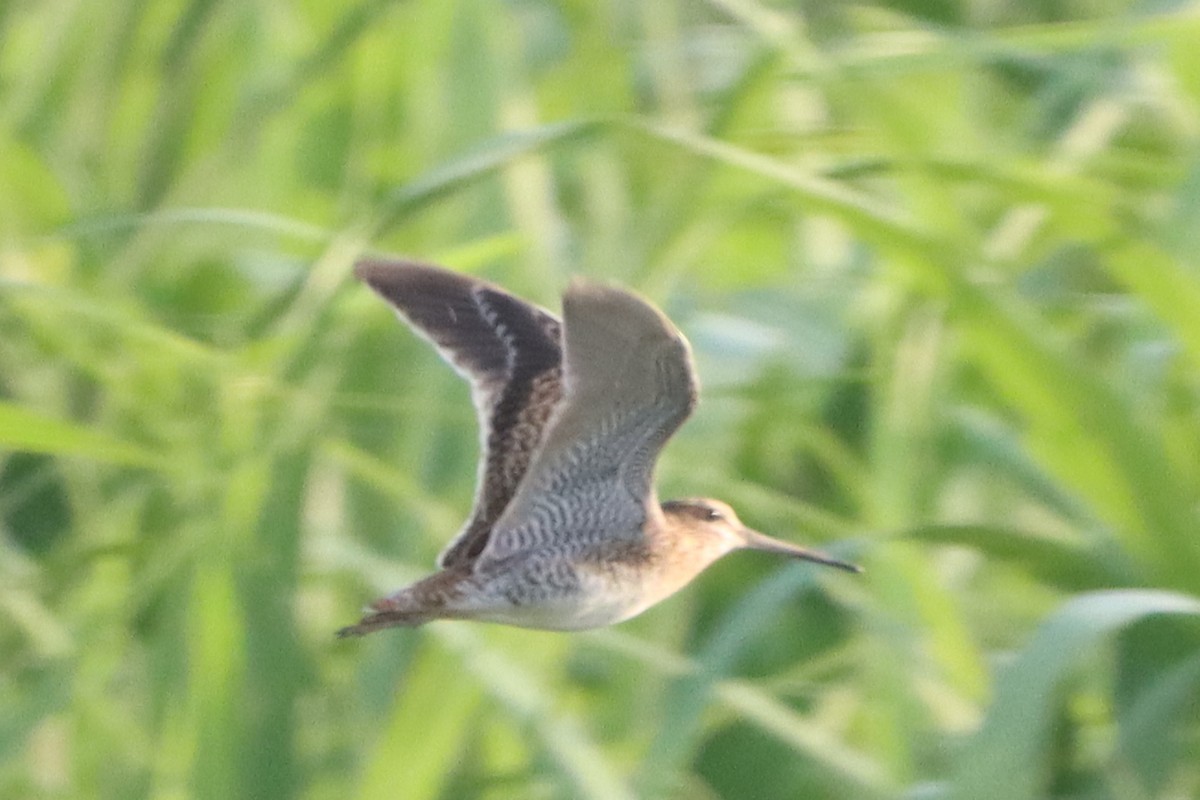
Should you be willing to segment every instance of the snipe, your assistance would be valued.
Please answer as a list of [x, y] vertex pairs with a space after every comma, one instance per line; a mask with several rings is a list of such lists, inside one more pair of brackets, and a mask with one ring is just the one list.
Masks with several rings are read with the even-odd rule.
[[728, 504], [708, 498], [659, 502], [652, 481], [660, 449], [691, 413], [697, 401], [697, 383], [687, 340], [660, 311], [630, 292], [575, 280], [563, 296], [563, 321], [485, 282], [432, 266], [408, 262], [369, 260], [358, 263], [355, 274], [383, 297], [414, 330], [428, 339], [470, 384], [481, 430], [481, 461], [474, 507], [468, 523], [438, 558], [438, 572], [373, 603], [358, 624], [339, 630], [339, 636], [359, 635], [391, 626], [415, 626], [436, 619], [472, 619], [540, 629], [579, 630], [625, 621], [680, 589], [715, 560], [736, 549], [760, 550], [858, 572], [858, 566], [755, 532], [742, 524]]

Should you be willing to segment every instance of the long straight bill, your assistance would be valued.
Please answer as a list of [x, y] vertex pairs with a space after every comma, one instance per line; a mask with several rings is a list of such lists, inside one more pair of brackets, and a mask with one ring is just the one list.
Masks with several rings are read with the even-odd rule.
[[805, 548], [767, 536], [751, 529], [743, 530], [747, 549], [783, 555], [841, 569], [849, 572], [860, 573], [864, 570], [860, 566], [834, 558], [823, 553]]

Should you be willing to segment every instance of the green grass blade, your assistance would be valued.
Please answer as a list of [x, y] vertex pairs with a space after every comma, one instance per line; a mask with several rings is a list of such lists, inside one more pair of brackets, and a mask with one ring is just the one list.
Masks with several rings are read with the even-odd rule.
[[1176, 766], [1186, 760], [1188, 727], [1195, 717], [1189, 713], [1200, 706], [1200, 652], [1173, 665], [1142, 691], [1136, 702], [1119, 718], [1119, 748], [1137, 775], [1148, 796], [1156, 796], [1169, 781]]
[[140, 446], [98, 430], [38, 413], [22, 406], [0, 401], [0, 445], [11, 449], [52, 455], [78, 457], [108, 463], [141, 467], [163, 468], [167, 466], [159, 455]]
[[381, 235], [399, 222], [408, 214], [494, 173], [520, 158], [539, 152], [580, 141], [596, 134], [604, 129], [604, 124], [597, 121], [581, 121], [549, 124], [518, 132], [501, 134], [483, 143], [473, 151], [449, 162], [441, 164], [391, 193], [382, 205], [372, 230], [375, 235]]
[[441, 796], [455, 769], [455, 764], [474, 733], [470, 724], [480, 705], [480, 692], [477, 682], [463, 679], [457, 655], [437, 643], [429, 642], [420, 649], [404, 675], [402, 687], [385, 729], [375, 742], [358, 795], [359, 800], [388, 800], [401, 794], [413, 800], [435, 800]]
[[1016, 660], [999, 676], [995, 698], [980, 729], [971, 739], [956, 766], [953, 797], [963, 800], [1034, 800], [1046, 796], [1052, 727], [1059, 714], [1060, 689], [1073, 670], [1116, 632], [1149, 616], [1167, 614], [1200, 618], [1200, 599], [1170, 592], [1143, 590], [1123, 590], [1082, 594], [1070, 600], [1041, 626], [1033, 639]]
[[500, 652], [482, 646], [477, 637], [466, 627], [438, 627], [437, 632], [445, 644], [459, 653], [461, 663], [469, 669], [481, 686], [519, 720], [529, 725], [536, 732], [539, 743], [562, 772], [571, 789], [571, 796], [596, 800], [619, 800], [636, 797], [588, 734], [579, 720], [552, 706], [536, 684], [526, 676]]
[[990, 525], [942, 524], [920, 526], [899, 534], [902, 538], [934, 544], [950, 544], [969, 547], [994, 560], [1018, 566], [1047, 584], [1068, 591], [1085, 591], [1136, 583], [1136, 573], [1131, 564], [1115, 561], [1114, 557], [1096, 548], [1089, 548], [1079, 543], [1021, 530]]

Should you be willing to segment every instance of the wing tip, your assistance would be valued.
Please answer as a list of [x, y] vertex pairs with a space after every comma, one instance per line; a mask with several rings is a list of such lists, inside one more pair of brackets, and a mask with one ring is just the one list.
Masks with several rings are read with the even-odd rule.
[[398, 309], [405, 304], [400, 299], [405, 297], [447, 293], [459, 294], [481, 288], [493, 288], [490, 284], [476, 277], [434, 264], [405, 258], [393, 258], [369, 256], [357, 260], [353, 269], [354, 276]]
[[578, 317], [580, 311], [598, 320], [603, 320], [606, 326], [631, 338], [647, 335], [682, 341], [686, 344], [686, 339], [678, 328], [658, 306], [638, 293], [624, 288], [596, 282], [577, 276], [571, 280], [562, 298], [564, 318], [569, 315]]
[[602, 282], [593, 280], [580, 275], [574, 275], [569, 281], [563, 295], [564, 302], [571, 298], [578, 299], [587, 297], [598, 298], [635, 297], [642, 302], [647, 302], [629, 290]]
[[423, 273], [436, 272], [454, 274], [450, 271], [432, 264], [404, 258], [389, 258], [377, 256], [368, 256], [359, 259], [354, 263], [353, 272], [356, 279], [373, 287], [382, 286], [414, 273]]

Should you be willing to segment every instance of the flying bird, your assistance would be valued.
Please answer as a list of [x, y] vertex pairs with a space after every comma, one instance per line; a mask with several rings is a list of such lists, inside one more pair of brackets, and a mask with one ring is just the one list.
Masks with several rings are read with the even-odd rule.
[[466, 524], [439, 556], [437, 572], [370, 604], [359, 623], [339, 630], [339, 637], [355, 636], [394, 626], [416, 626], [437, 619], [479, 620], [536, 629], [583, 630], [625, 621], [676, 592], [723, 555], [738, 549], [765, 551], [858, 573], [857, 566], [746, 528], [726, 502], [705, 498], [658, 501], [653, 472], [661, 449], [695, 408], [699, 389], [688, 342], [662, 312], [630, 291], [575, 279], [562, 297], [562, 319], [487, 282], [441, 268], [413, 262], [370, 259], [357, 263], [354, 274], [382, 297], [469, 382], [480, 428], [481, 450], [474, 506]]

